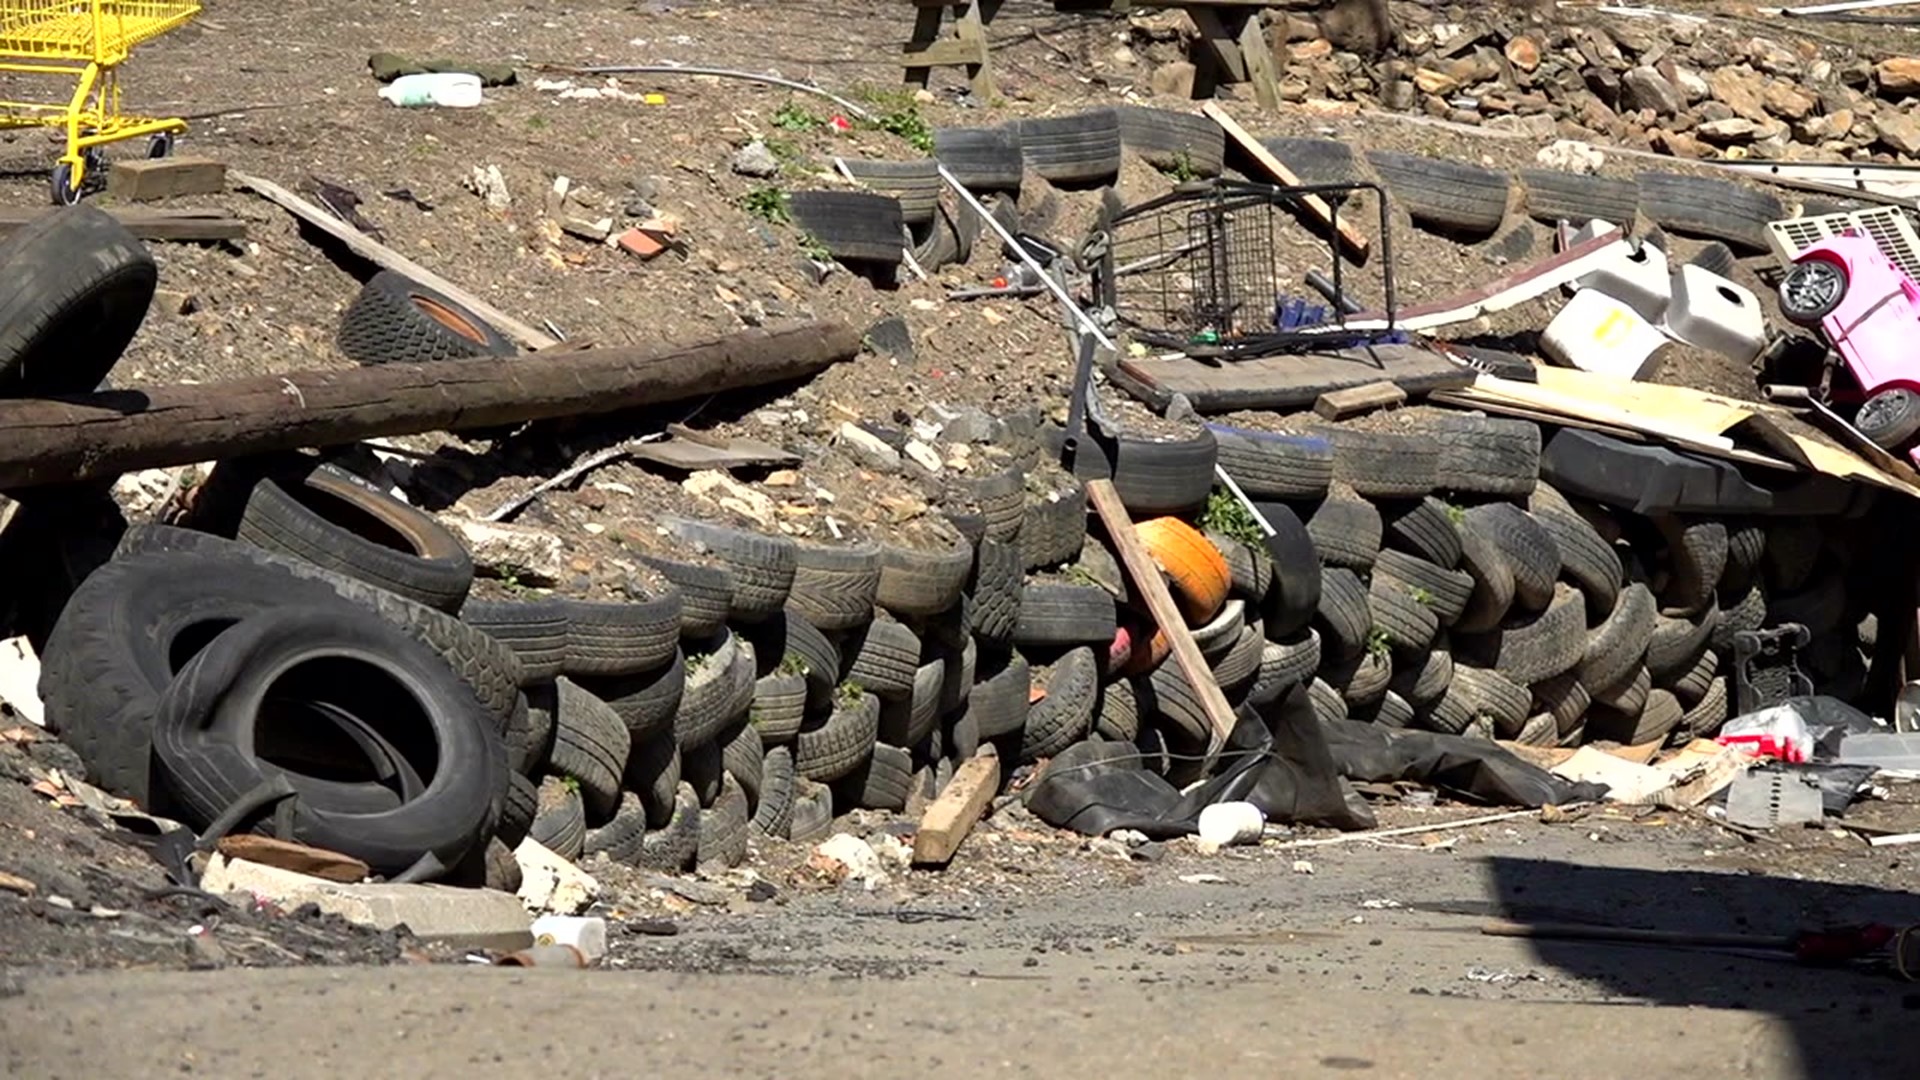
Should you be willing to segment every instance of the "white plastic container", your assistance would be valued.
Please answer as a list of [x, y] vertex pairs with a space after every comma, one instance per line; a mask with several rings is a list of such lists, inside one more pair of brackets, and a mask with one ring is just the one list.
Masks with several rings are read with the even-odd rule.
[[482, 82], [477, 74], [449, 72], [445, 73], [426, 73], [401, 76], [378, 91], [380, 96], [399, 107], [418, 107], [433, 106], [459, 108], [475, 107], [482, 104]]
[[1743, 286], [1698, 266], [1683, 263], [1672, 276], [1672, 299], [1666, 311], [1665, 330], [1678, 340], [1719, 353], [1741, 363], [1751, 363], [1767, 345], [1767, 330], [1765, 318], [1758, 298]]
[[534, 920], [530, 928], [537, 946], [570, 946], [579, 950], [586, 964], [590, 965], [608, 953], [607, 928], [604, 919], [596, 917], [544, 915]]
[[1576, 280], [1578, 288], [1595, 290], [1623, 302], [1650, 323], [1658, 323], [1668, 309], [1673, 290], [1673, 277], [1666, 254], [1651, 244], [1623, 245], [1609, 264]]
[[1577, 293], [1549, 324], [1539, 340], [1542, 352], [1556, 363], [1581, 370], [1633, 380], [1649, 378], [1657, 371], [1665, 350], [1670, 343], [1666, 335], [1627, 304], [1598, 290], [1586, 289]]
[[1257, 843], [1264, 834], [1265, 817], [1258, 807], [1246, 801], [1233, 801], [1208, 805], [1201, 810], [1198, 820], [1198, 838], [1204, 850], [1213, 850], [1234, 845]]

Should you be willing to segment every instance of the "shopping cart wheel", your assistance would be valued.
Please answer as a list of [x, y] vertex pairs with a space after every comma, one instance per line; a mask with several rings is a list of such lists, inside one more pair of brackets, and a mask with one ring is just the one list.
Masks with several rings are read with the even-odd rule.
[[82, 193], [81, 189], [72, 183], [72, 168], [70, 164], [63, 162], [56, 165], [51, 174], [50, 181], [50, 190], [54, 206], [72, 206], [79, 203]]
[[147, 155], [148, 159], [161, 159], [170, 156], [175, 146], [175, 135], [170, 132], [160, 132], [150, 137]]

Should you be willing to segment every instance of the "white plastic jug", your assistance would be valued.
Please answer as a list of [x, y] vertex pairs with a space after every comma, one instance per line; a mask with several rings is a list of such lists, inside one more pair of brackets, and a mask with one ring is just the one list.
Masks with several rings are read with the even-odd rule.
[[378, 91], [380, 96], [400, 107], [414, 107], [433, 106], [463, 108], [479, 106], [482, 102], [482, 84], [479, 75], [457, 72], [425, 73], [402, 76]]

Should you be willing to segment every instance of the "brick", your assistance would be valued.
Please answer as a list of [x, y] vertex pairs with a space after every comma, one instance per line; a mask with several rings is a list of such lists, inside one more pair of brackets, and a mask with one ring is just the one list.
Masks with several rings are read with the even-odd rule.
[[619, 247], [644, 261], [649, 261], [666, 251], [666, 244], [650, 232], [639, 228], [630, 228], [615, 240]]
[[122, 161], [113, 164], [108, 173], [107, 191], [109, 195], [131, 201], [147, 201], [183, 195], [212, 194], [224, 191], [226, 184], [226, 166], [221, 162], [201, 157], [182, 156], [159, 159]]
[[456, 947], [511, 951], [532, 945], [531, 919], [517, 896], [498, 891], [425, 884], [341, 884], [216, 853], [210, 857], [200, 888], [216, 895], [244, 891], [288, 909], [312, 902], [324, 912], [336, 914], [357, 925], [386, 931], [404, 924], [419, 940]]

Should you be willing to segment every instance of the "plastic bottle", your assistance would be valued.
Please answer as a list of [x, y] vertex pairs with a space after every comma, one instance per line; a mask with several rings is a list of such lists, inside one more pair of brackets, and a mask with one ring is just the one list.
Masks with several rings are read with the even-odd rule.
[[449, 72], [445, 73], [427, 73], [402, 76], [378, 91], [379, 95], [395, 105], [402, 107], [416, 107], [433, 106], [463, 108], [479, 106], [482, 102], [482, 85], [479, 76], [467, 73]]

